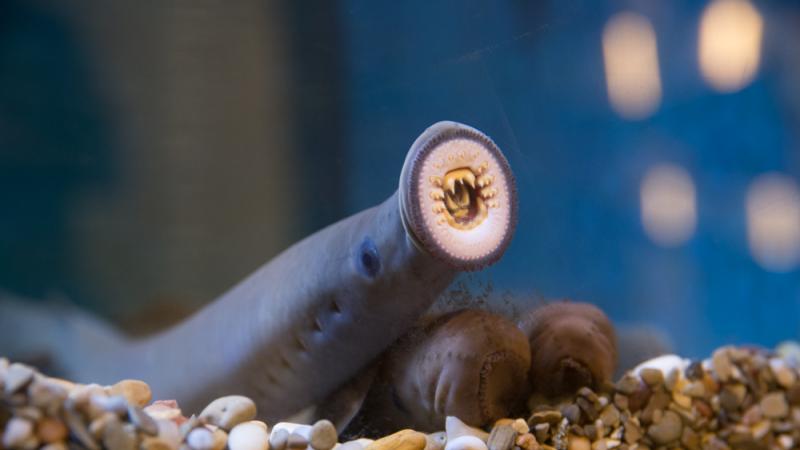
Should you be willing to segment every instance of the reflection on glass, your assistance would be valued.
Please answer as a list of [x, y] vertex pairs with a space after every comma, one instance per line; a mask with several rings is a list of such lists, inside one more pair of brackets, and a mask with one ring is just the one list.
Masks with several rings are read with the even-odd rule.
[[793, 269], [800, 260], [800, 192], [795, 182], [785, 175], [770, 173], [761, 176], [754, 180], [748, 189], [746, 200], [747, 232], [751, 252], [756, 261], [768, 271], [783, 272]]
[[661, 96], [661, 87], [655, 34], [652, 25], [646, 17], [630, 12], [621, 12], [609, 19], [603, 31], [603, 52], [608, 95], [612, 107], [622, 117], [628, 119], [642, 119], [651, 115], [659, 105]]
[[644, 177], [640, 190], [641, 214], [642, 222], [645, 232], [655, 243], [667, 247], [677, 246], [685, 242], [693, 235], [697, 221], [695, 188], [691, 177], [686, 170], [679, 166], [672, 164], [660, 164], [648, 170]]
[[699, 38], [699, 61], [701, 73], [711, 86], [720, 92], [732, 92], [741, 89], [753, 79], [759, 63], [762, 32], [762, 18], [756, 9], [746, 0], [715, 0], [705, 11], [701, 20]]

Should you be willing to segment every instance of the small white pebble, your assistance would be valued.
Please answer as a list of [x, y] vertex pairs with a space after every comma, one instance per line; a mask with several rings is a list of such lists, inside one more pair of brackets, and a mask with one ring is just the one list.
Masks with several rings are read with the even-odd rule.
[[214, 438], [212, 432], [204, 427], [198, 427], [189, 432], [186, 438], [186, 442], [192, 450], [214, 450]]
[[519, 434], [529, 433], [530, 429], [527, 423], [524, 419], [520, 418], [518, 418], [511, 424], [512, 428]]
[[32, 436], [33, 430], [33, 425], [29, 420], [17, 417], [12, 417], [6, 424], [4, 433], [2, 437], [2, 446], [6, 448], [12, 448], [20, 446], [30, 437]]

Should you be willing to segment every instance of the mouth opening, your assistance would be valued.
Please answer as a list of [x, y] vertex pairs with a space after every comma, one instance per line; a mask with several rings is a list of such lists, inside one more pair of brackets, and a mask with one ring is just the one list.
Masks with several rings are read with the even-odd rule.
[[508, 162], [494, 142], [478, 130], [456, 122], [440, 122], [427, 129], [416, 141], [409, 152], [401, 176], [400, 191], [401, 211], [406, 229], [418, 247], [462, 270], [477, 270], [497, 261], [510, 243], [516, 223], [517, 210], [516, 187]]

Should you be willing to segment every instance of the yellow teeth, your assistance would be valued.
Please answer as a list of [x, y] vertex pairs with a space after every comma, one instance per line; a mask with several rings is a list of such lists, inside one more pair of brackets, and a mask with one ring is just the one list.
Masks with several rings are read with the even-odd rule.
[[[432, 186], [428, 196], [435, 202], [432, 209], [434, 213], [441, 216], [437, 222], [441, 225], [448, 224], [456, 229], [465, 230], [471, 229], [479, 225], [487, 216], [489, 207], [497, 207], [497, 200], [487, 201], [496, 197], [498, 193], [496, 189], [488, 187], [493, 183], [494, 178], [488, 174], [488, 162], [484, 162], [476, 167], [465, 166], [448, 171], [441, 176], [431, 176], [429, 180]], [[458, 155], [458, 159], [464, 159], [468, 156], [473, 159], [472, 155]]]

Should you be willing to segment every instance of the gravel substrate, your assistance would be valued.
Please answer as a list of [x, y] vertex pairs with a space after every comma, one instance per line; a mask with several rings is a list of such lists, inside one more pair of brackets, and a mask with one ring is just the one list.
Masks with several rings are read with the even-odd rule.
[[800, 447], [800, 385], [797, 368], [787, 360], [758, 349], [727, 347], [719, 349], [706, 361], [690, 361], [671, 355], [648, 361], [599, 392], [583, 387], [573, 396], [550, 406], [538, 398], [528, 402], [531, 410], [529, 417], [500, 419], [488, 431], [469, 427], [454, 417], [449, 417], [442, 432], [427, 434], [407, 429], [376, 440], [364, 439], [340, 443], [333, 425], [325, 419], [311, 425], [280, 423], [269, 426], [258, 420], [255, 404], [244, 396], [229, 396], [213, 400], [200, 414], [186, 417], [174, 401], [152, 401], [149, 387], [141, 381], [124, 380], [112, 386], [82, 385], [42, 375], [30, 367], [0, 358], [0, 427], [3, 431], [0, 449], [22, 449], [205, 450], [328, 449], [355, 450], [525, 450], [684, 449], [697, 450], [748, 449], [788, 449]]

